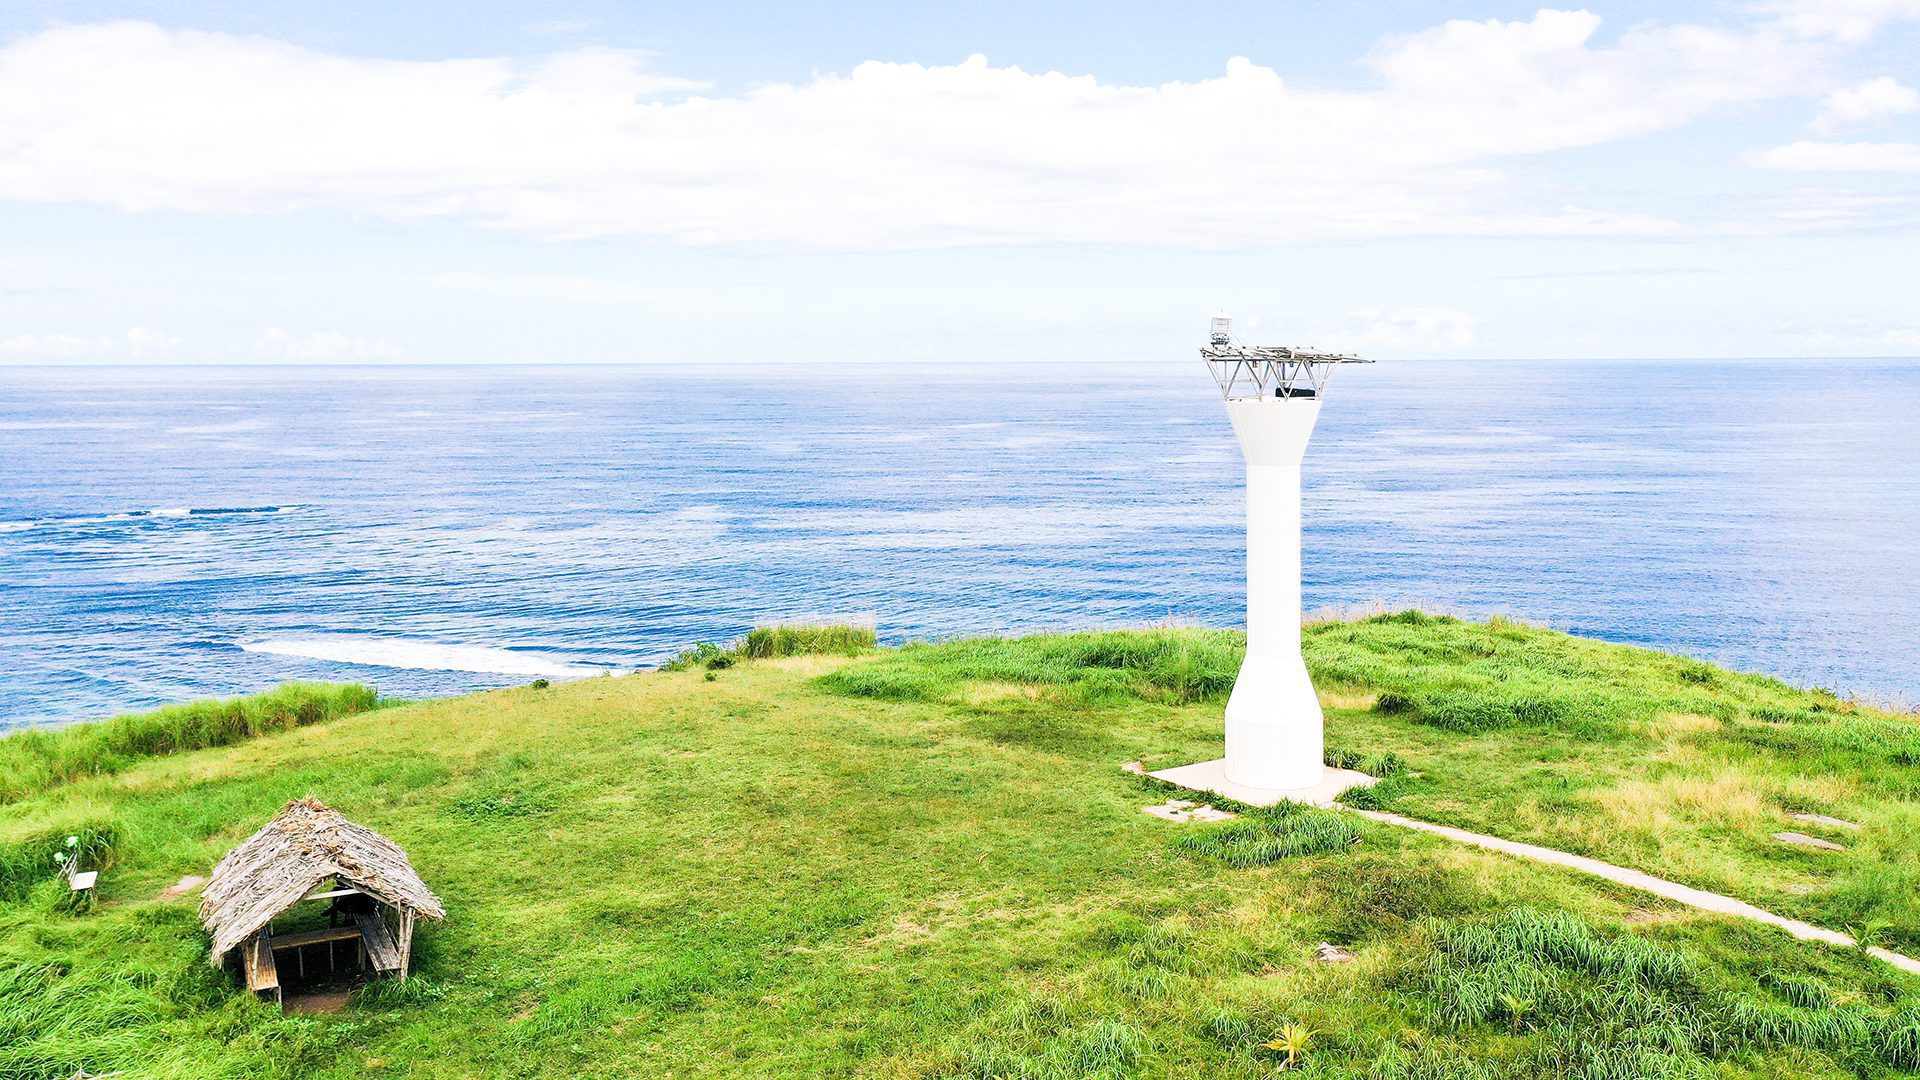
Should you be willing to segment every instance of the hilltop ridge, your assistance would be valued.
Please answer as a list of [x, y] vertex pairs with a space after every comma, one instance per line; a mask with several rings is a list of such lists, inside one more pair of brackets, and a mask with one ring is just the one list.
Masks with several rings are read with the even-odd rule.
[[[124, 1070], [143, 1076], [887, 1076], [891, 1077], [1270, 1076], [1286, 1055], [1262, 1045], [1293, 1024], [1313, 1072], [1347, 1077], [1870, 1076], [1920, 1069], [1920, 982], [1863, 955], [1333, 811], [1281, 809], [1210, 825], [1164, 821], [1141, 812], [1169, 793], [1120, 767], [1217, 757], [1220, 709], [1244, 640], [1234, 632], [1161, 628], [876, 648], [845, 635], [689, 651], [677, 669], [376, 708], [365, 690], [283, 690], [277, 713], [257, 703], [200, 712], [255, 720], [189, 725], [123, 720], [112, 769], [0, 769], [0, 1078]], [[1327, 711], [1329, 758], [1386, 776], [1359, 804], [1604, 858], [1908, 951], [1920, 946], [1920, 726], [1909, 716], [1694, 661], [1497, 620], [1486, 624], [1408, 612], [1309, 626], [1305, 651]], [[363, 987], [340, 1014], [284, 1017], [208, 967], [191, 896], [165, 896], [294, 798], [314, 794], [402, 844], [450, 916], [416, 938], [416, 977]], [[71, 834], [107, 865], [97, 907], [74, 913], [38, 857]], [[104, 728], [0, 738], [0, 763], [66, 760], [61, 745], [100, 745]], [[1787, 830], [1830, 840], [1835, 851], [1775, 840]], [[1316, 960], [1323, 941], [1353, 954], [1352, 963]]]

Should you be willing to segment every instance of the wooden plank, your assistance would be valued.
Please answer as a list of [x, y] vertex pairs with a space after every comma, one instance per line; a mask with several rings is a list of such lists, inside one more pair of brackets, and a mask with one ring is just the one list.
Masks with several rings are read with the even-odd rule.
[[350, 888], [339, 889], [312, 893], [301, 897], [299, 902], [316, 901], [354, 895], [367, 895], [361, 890]]
[[333, 927], [275, 936], [270, 939], [271, 947], [276, 950], [329, 942], [351, 940], [360, 936], [360, 930], [354, 927]]
[[277, 968], [267, 933], [262, 931], [242, 948], [248, 988], [253, 992], [279, 991]]
[[77, 893], [93, 889], [97, 881], [98, 871], [75, 872], [69, 876], [70, 890]]
[[402, 908], [401, 913], [401, 931], [399, 945], [400, 958], [399, 979], [404, 982], [410, 970], [411, 946], [415, 922], [413, 910]]
[[402, 970], [403, 964], [401, 953], [384, 923], [376, 915], [363, 914], [354, 916], [373, 968], [377, 971], [390, 972]]

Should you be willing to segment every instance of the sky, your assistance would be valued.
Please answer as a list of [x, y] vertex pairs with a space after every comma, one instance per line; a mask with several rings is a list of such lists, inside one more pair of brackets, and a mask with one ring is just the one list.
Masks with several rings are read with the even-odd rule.
[[1380, 359], [1917, 356], [1920, 338], [1920, 0], [1755, 0], [1552, 8], [1468, 1], [940, 4], [343, 2], [305, 5], [15, 0], [0, 8], [0, 364], [1151, 361], [1190, 357], [1215, 309], [1234, 312], [1243, 341], [1355, 351]]

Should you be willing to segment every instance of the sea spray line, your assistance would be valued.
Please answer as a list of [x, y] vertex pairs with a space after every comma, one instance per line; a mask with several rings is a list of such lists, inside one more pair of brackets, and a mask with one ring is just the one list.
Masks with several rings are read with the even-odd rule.
[[0, 533], [24, 531], [37, 528], [97, 524], [165, 518], [176, 519], [199, 517], [285, 513], [303, 509], [300, 504], [230, 507], [160, 507], [105, 514], [71, 515], [0, 521]]
[[401, 669], [449, 671], [569, 678], [623, 672], [616, 669], [566, 660], [555, 656], [487, 646], [448, 644], [415, 639], [345, 634], [326, 634], [248, 639], [235, 643], [244, 651], [334, 662]]

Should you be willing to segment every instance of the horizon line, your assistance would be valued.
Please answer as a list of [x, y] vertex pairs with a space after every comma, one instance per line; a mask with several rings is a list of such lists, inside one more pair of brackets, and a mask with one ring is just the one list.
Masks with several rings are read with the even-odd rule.
[[[0, 361], [0, 370], [233, 368], [324, 369], [479, 368], [548, 367], [555, 368], [687, 367], [720, 366], [701, 360], [529, 360], [475, 361], [471, 360], [307, 361], [262, 360], [202, 361], [153, 362], [127, 361], [37, 362]], [[1571, 356], [1567, 357], [1429, 356], [1402, 357], [1376, 361], [1386, 363], [1686, 363], [1821, 362], [1861, 362], [1920, 361], [1920, 354], [1846, 355], [1781, 355], [1757, 356]], [[1082, 365], [1116, 364], [1141, 365], [1187, 363], [1186, 359], [934, 359], [914, 360], [839, 358], [812, 360], [759, 360], [751, 366], [796, 368], [835, 365], [923, 367], [927, 366]]]

